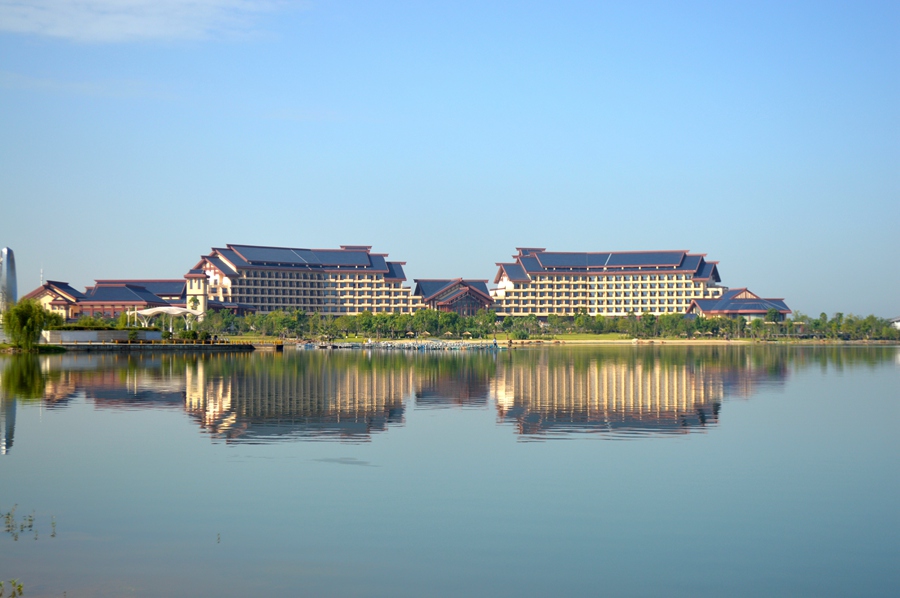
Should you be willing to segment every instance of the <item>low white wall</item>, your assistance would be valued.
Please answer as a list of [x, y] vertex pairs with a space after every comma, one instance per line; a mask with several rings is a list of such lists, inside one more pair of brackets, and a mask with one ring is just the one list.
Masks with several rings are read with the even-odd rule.
[[[58, 330], [46, 331], [42, 331], [42, 342], [51, 344], [68, 343], [106, 342], [119, 341], [128, 341], [129, 330], [99, 330], [95, 331], [85, 330], [81, 331], [77, 330]], [[138, 340], [162, 340], [162, 333], [159, 331], [150, 331], [140, 330], [138, 333]]]

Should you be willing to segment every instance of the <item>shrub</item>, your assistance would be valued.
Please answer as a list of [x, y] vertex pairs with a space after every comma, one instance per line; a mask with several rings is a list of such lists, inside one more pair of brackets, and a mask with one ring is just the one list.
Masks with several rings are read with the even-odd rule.
[[6, 310], [3, 317], [3, 324], [5, 332], [14, 346], [25, 351], [32, 351], [39, 339], [42, 330], [50, 315], [36, 302], [32, 300], [22, 300]]

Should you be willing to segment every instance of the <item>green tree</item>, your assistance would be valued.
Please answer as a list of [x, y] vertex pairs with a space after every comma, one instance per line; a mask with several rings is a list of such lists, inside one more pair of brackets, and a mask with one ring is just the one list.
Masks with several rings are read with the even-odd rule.
[[574, 320], [575, 331], [583, 333], [592, 332], [594, 328], [594, 324], [595, 320], [587, 314], [586, 310], [581, 309], [575, 317]]
[[439, 328], [439, 315], [437, 311], [429, 309], [424, 309], [416, 312], [413, 317], [413, 329], [421, 334], [422, 333], [427, 331], [432, 335], [437, 335]]
[[479, 309], [475, 316], [475, 325], [479, 336], [485, 336], [494, 332], [495, 330], [497, 319], [495, 310], [489, 310]]
[[563, 332], [564, 328], [565, 318], [560, 316], [556, 314], [549, 314], [547, 317], [547, 326], [551, 334], [558, 334]]
[[763, 322], [760, 318], [756, 318], [752, 320], [750, 327], [753, 338], [759, 338], [762, 334], [764, 326]]
[[440, 312], [438, 317], [439, 323], [439, 333], [450, 332], [454, 334], [458, 333], [457, 327], [459, 323], [459, 315], [455, 312]]
[[340, 332], [342, 336], [346, 336], [353, 326], [353, 317], [346, 315], [340, 315], [335, 319], [334, 324], [335, 328]]
[[391, 317], [390, 328], [393, 336], [403, 336], [412, 326], [412, 316], [400, 313], [394, 313]]
[[374, 318], [371, 311], [365, 310], [356, 317], [357, 327], [360, 334], [371, 334], [374, 330]]
[[32, 300], [22, 300], [11, 307], [4, 313], [3, 320], [4, 330], [14, 346], [25, 351], [33, 351], [36, 344], [46, 323], [48, 322], [50, 314], [46, 311], [36, 302]]

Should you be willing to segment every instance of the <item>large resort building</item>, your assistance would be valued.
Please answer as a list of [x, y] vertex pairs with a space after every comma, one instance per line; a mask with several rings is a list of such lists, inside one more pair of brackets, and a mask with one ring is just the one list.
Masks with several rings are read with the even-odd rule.
[[686, 313], [693, 299], [718, 299], [726, 289], [721, 286], [716, 262], [706, 261], [705, 254], [692, 254], [686, 251], [623, 252], [549, 252], [542, 248], [519, 248], [513, 263], [497, 263], [499, 269], [494, 281], [498, 288], [491, 290], [495, 310], [499, 316], [525, 316], [535, 314], [539, 319], [550, 315], [571, 316], [584, 312], [590, 315], [619, 316], [653, 314]]
[[345, 245], [338, 249], [306, 249], [228, 244], [225, 248], [213, 248], [211, 253], [203, 257], [191, 272], [203, 273], [208, 281], [208, 298], [254, 306], [259, 314], [279, 310], [294, 310], [331, 315], [355, 315], [367, 311], [374, 313], [411, 313], [423, 307], [421, 300], [412, 294], [409, 287], [405, 285], [404, 262], [388, 262], [386, 254], [372, 253], [370, 246]]
[[685, 250], [642, 252], [549, 252], [542, 248], [519, 248], [511, 263], [497, 263], [496, 288], [488, 290], [485, 280], [453, 279], [416, 279], [415, 292], [405, 285], [404, 262], [388, 261], [386, 254], [373, 253], [370, 246], [344, 245], [337, 249], [309, 249], [229, 244], [222, 248], [214, 248], [180, 279], [101, 279], [81, 293], [64, 282], [49, 281], [23, 298], [36, 300], [47, 309], [72, 320], [81, 316], [118, 317], [123, 313], [162, 306], [177, 306], [197, 313], [223, 309], [239, 314], [294, 310], [331, 316], [387, 313], [410, 314], [422, 309], [451, 311], [467, 317], [492, 308], [498, 316], [534, 316], [543, 321], [549, 316], [613, 316], [681, 314], [686, 316], [764, 318], [777, 311], [777, 319], [783, 319], [791, 312], [782, 299], [765, 299], [743, 288], [730, 292], [721, 283], [717, 263]]

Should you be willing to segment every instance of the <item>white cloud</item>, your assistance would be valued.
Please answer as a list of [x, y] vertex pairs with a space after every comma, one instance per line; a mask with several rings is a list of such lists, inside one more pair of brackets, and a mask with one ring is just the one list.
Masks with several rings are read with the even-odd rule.
[[255, 18], [261, 13], [301, 3], [289, 0], [0, 0], [0, 30], [14, 33], [34, 34], [83, 42], [121, 42], [160, 39], [199, 39], [224, 35], [244, 35], [252, 31]]

